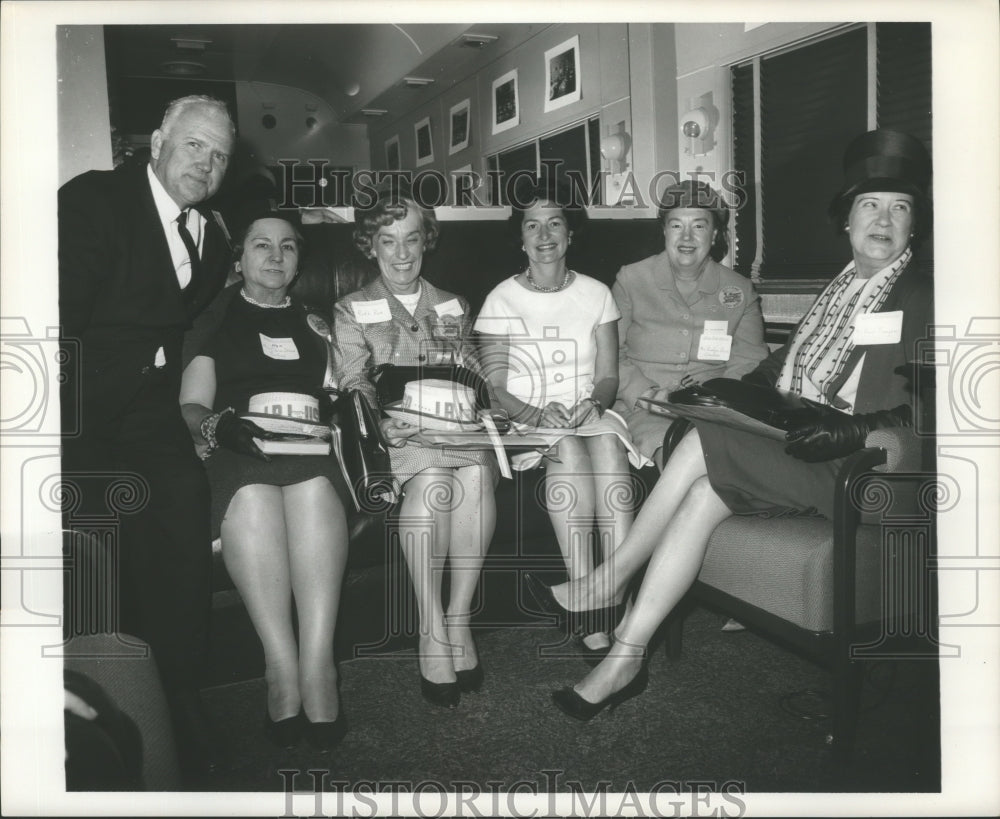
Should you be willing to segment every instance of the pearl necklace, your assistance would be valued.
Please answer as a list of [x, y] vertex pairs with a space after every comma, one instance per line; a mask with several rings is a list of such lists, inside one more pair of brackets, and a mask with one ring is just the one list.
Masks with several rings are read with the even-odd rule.
[[562, 282], [558, 285], [554, 287], [546, 287], [538, 285], [535, 281], [530, 266], [526, 272], [526, 278], [531, 287], [540, 292], [552, 293], [561, 291], [568, 285], [570, 278], [571, 272], [568, 268], [564, 275]]
[[284, 308], [290, 306], [291, 302], [290, 296], [286, 295], [283, 301], [277, 304], [272, 304], [259, 302], [253, 298], [246, 292], [245, 288], [241, 288], [240, 292], [244, 300], [250, 304], [265, 309], [275, 309]]

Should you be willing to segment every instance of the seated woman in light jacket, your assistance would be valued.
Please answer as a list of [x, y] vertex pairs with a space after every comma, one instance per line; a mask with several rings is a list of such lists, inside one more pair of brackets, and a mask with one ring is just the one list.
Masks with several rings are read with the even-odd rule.
[[[496, 521], [494, 490], [499, 471], [493, 453], [438, 448], [420, 443], [421, 427], [388, 417], [382, 421], [382, 430], [390, 449], [392, 474], [404, 488], [399, 515], [400, 542], [414, 588], [419, 619], [418, 659], [421, 695], [433, 705], [457, 707], [461, 694], [479, 691], [484, 675], [471, 629], [471, 605]], [[355, 244], [362, 255], [374, 261], [380, 274], [370, 284], [346, 296], [335, 304], [334, 361], [341, 390], [359, 389], [375, 407], [377, 390], [368, 375], [370, 368], [387, 363], [403, 366], [474, 363], [468, 336], [472, 318], [466, 300], [434, 286], [421, 275], [424, 255], [435, 247], [439, 227], [434, 213], [405, 194], [381, 191], [370, 208], [356, 210]], [[447, 603], [443, 601], [442, 580], [446, 570], [449, 574]]]
[[671, 390], [717, 377], [739, 378], [752, 370], [768, 354], [759, 299], [749, 280], [719, 263], [729, 249], [726, 234], [729, 212], [722, 200], [706, 183], [689, 180], [667, 188], [660, 197], [658, 219], [665, 238], [664, 252], [621, 268], [612, 291], [622, 316], [619, 326], [619, 390], [614, 409], [625, 417], [637, 449], [662, 467], [660, 449], [671, 418], [652, 413], [635, 404], [639, 398], [665, 399]]

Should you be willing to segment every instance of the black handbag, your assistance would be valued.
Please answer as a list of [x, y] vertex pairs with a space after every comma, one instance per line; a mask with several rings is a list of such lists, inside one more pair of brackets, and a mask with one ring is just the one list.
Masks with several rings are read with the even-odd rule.
[[339, 455], [358, 510], [370, 514], [381, 514], [391, 508], [401, 497], [400, 485], [392, 473], [389, 450], [382, 434], [378, 418], [363, 393], [358, 390], [351, 390], [340, 395], [334, 406], [339, 418], [341, 435], [335, 435], [335, 446], [339, 444]]
[[669, 393], [668, 402], [673, 405], [699, 407], [720, 407], [729, 409], [778, 429], [787, 431], [817, 420], [820, 416], [816, 409], [795, 393], [746, 381], [727, 378], [716, 378]]

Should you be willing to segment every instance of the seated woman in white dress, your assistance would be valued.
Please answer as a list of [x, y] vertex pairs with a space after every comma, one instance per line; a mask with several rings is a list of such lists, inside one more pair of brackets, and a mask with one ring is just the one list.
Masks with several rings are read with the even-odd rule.
[[[584, 576], [593, 566], [594, 520], [602, 555], [606, 558], [626, 536], [634, 518], [629, 456], [638, 467], [648, 462], [632, 446], [626, 424], [618, 415], [608, 410], [615, 400], [618, 387], [618, 311], [609, 288], [597, 280], [568, 269], [566, 253], [584, 218], [583, 208], [570, 204], [565, 191], [534, 180], [521, 180], [529, 183], [515, 188], [511, 226], [528, 258], [525, 270], [499, 284], [486, 298], [474, 328], [480, 333], [481, 365], [514, 424], [566, 431], [548, 453], [533, 453], [512, 458], [513, 468], [526, 469], [546, 460], [546, 503], [570, 578]], [[608, 636], [599, 632], [583, 636], [586, 649], [602, 653], [609, 647]]]

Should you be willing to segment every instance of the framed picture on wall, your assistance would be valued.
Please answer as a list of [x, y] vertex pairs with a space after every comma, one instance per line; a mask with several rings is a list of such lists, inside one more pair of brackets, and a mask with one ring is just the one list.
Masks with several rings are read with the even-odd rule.
[[430, 118], [426, 117], [415, 124], [414, 129], [416, 145], [416, 163], [417, 167], [431, 163], [434, 160]]
[[575, 36], [545, 52], [545, 94], [544, 111], [549, 112], [582, 99], [581, 88], [579, 36]]
[[516, 68], [493, 80], [492, 87], [493, 108], [492, 129], [492, 134], [497, 134], [519, 125], [518, 73]]
[[450, 121], [449, 156], [468, 147], [470, 139], [470, 100], [466, 99], [450, 107], [449, 123]]
[[385, 142], [385, 156], [386, 168], [389, 170], [401, 170], [399, 139], [398, 135], [395, 135]]

